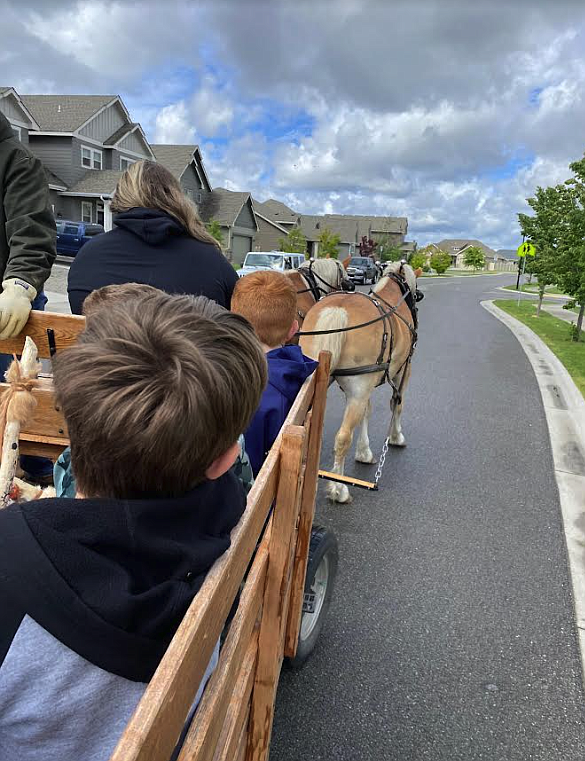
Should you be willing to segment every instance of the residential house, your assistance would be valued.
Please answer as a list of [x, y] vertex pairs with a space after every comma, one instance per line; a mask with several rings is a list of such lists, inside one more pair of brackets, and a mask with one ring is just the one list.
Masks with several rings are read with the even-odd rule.
[[152, 144], [151, 148], [157, 161], [168, 169], [180, 183], [186, 195], [200, 207], [206, 196], [213, 191], [204, 165], [199, 145]]
[[199, 209], [202, 220], [207, 223], [215, 220], [219, 222], [223, 237], [223, 248], [229, 259], [238, 264], [242, 263], [247, 253], [252, 251], [258, 231], [258, 225], [252, 200], [251, 193], [231, 191], [223, 188], [215, 188], [210, 193], [204, 194]]
[[474, 239], [445, 239], [437, 243], [430, 244], [429, 248], [442, 251], [449, 254], [452, 260], [452, 267], [467, 269], [464, 263], [465, 251], [471, 247], [477, 247], [483, 252], [487, 267], [493, 269], [495, 264], [498, 260], [498, 254], [492, 249], [481, 241]]
[[254, 249], [258, 251], [269, 251], [281, 249], [280, 241], [287, 236], [291, 229], [297, 225], [299, 215], [284, 204], [274, 199], [270, 199], [262, 203], [252, 199], [255, 214], [259, 232], [254, 241]]
[[320, 236], [325, 229], [340, 236], [339, 253], [339, 258], [343, 259], [358, 252], [360, 242], [363, 236], [376, 240], [385, 239], [393, 245], [402, 246], [408, 229], [408, 219], [403, 217], [360, 216], [356, 215], [325, 214], [320, 216], [310, 215], [300, 215], [298, 225], [305, 235], [308, 243], [307, 249], [310, 256], [317, 256]]
[[37, 128], [28, 130], [29, 148], [41, 159], [49, 174], [54, 212], [57, 217], [104, 224], [105, 206], [116, 183], [111, 181], [134, 162], [145, 158], [154, 159], [154, 155], [139, 124], [134, 123], [118, 95], [21, 95], [21, 100], [36, 121]]

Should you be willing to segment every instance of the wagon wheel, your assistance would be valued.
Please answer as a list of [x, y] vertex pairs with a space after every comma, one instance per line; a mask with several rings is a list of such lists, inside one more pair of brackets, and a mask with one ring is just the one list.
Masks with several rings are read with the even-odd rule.
[[330, 604], [337, 571], [338, 559], [338, 550], [337, 539], [333, 533], [320, 526], [313, 526], [311, 536], [305, 584], [303, 609], [296, 657], [286, 660], [289, 666], [294, 669], [301, 667], [310, 656], [315, 646], [323, 625]]

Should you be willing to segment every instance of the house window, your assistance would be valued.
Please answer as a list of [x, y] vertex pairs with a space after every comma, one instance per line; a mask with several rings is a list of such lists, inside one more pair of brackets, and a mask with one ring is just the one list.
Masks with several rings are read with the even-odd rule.
[[136, 161], [124, 157], [120, 157], [120, 169], [121, 171], [125, 171]]
[[81, 202], [81, 217], [83, 222], [88, 223], [92, 222], [92, 202]]
[[14, 136], [20, 140], [21, 140], [21, 127], [17, 125], [12, 125], [11, 123], [11, 126]]
[[200, 204], [202, 200], [202, 193], [198, 191], [195, 195], [195, 199], [198, 204]]
[[84, 168], [93, 169], [102, 170], [102, 151], [83, 146], [81, 147], [81, 163]]

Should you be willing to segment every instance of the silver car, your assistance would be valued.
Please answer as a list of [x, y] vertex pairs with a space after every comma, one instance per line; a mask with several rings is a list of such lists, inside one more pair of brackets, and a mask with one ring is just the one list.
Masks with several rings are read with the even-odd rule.
[[252, 272], [262, 270], [274, 270], [283, 272], [298, 268], [304, 259], [304, 255], [287, 253], [275, 251], [269, 252], [249, 252], [246, 256], [242, 267], [237, 272], [238, 276], [241, 277]]

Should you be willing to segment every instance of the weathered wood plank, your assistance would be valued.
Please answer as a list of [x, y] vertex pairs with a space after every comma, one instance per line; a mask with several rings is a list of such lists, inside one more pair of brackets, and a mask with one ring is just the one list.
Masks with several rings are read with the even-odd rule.
[[233, 690], [233, 696], [229, 706], [224, 727], [224, 733], [220, 739], [214, 761], [231, 761], [236, 755], [238, 746], [241, 740], [242, 732], [246, 730], [249, 718], [250, 708], [250, 700], [254, 679], [258, 647], [258, 628], [253, 634], [236, 683]]
[[206, 690], [184, 742], [183, 747], [179, 755], [179, 761], [212, 761], [229, 705], [237, 675], [249, 645], [251, 636], [262, 604], [268, 563], [268, 547], [263, 547], [258, 550], [241, 595], [240, 602], [221, 652], [219, 663]]
[[247, 756], [248, 761], [266, 761], [270, 745], [276, 688], [281, 665], [281, 633], [288, 600], [284, 592], [291, 550], [291, 539], [295, 526], [305, 433], [305, 429], [298, 426], [287, 426], [282, 437], [279, 487], [273, 517], [268, 568], [262, 618], [260, 627], [258, 659], [252, 697]]
[[30, 336], [37, 346], [40, 358], [48, 359], [52, 356], [47, 330], [53, 330], [54, 344], [57, 352], [73, 345], [85, 326], [85, 318], [81, 316], [69, 315], [49, 312], [31, 311], [28, 321], [19, 335], [13, 338], [0, 341], [0, 353], [13, 354], [22, 354], [26, 335]]
[[319, 358], [319, 366], [316, 372], [316, 381], [308, 439], [308, 451], [304, 476], [295, 555], [291, 597], [287, 622], [284, 653], [286, 657], [294, 658], [296, 654], [301, 621], [308, 553], [315, 510], [315, 502], [317, 486], [317, 474], [320, 460], [323, 424], [325, 415], [331, 356], [329, 352], [321, 352]]

